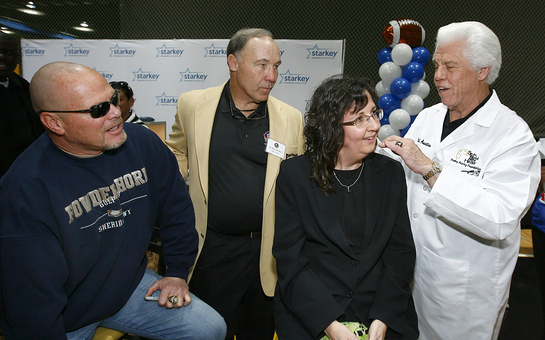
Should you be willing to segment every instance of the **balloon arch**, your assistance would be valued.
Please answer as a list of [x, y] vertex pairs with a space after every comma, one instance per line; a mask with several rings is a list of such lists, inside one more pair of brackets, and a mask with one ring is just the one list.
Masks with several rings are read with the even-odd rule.
[[430, 60], [430, 53], [426, 48], [419, 46], [424, 42], [425, 31], [419, 23], [411, 19], [397, 19], [391, 21], [384, 29], [382, 34], [386, 42], [391, 47], [381, 49], [376, 57], [380, 63], [379, 74], [381, 80], [377, 84], [375, 89], [379, 97], [378, 107], [384, 111], [384, 116], [381, 121], [381, 127], [377, 137], [382, 140], [393, 134], [404, 136], [417, 115], [425, 106], [424, 99], [429, 95], [430, 85], [424, 80], [425, 76], [424, 67]]

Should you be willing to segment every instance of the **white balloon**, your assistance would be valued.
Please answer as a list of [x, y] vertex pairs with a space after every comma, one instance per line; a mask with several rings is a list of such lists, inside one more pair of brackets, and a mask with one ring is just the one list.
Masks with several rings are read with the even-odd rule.
[[390, 92], [389, 85], [388, 87], [384, 87], [383, 85], [383, 81], [380, 81], [376, 84], [375, 88], [376, 94], [377, 92], [378, 97], [380, 97], [385, 94], [389, 94]]
[[425, 99], [428, 95], [430, 91], [430, 87], [428, 83], [423, 80], [420, 80], [420, 81], [411, 85], [412, 87], [411, 94], [417, 95], [423, 99]]
[[393, 135], [397, 135], [400, 136], [400, 131], [393, 129], [391, 125], [387, 124], [381, 126], [380, 131], [379, 129], [378, 136], [379, 140], [383, 141], [385, 139], [389, 136]]
[[406, 111], [411, 115], [417, 115], [424, 107], [424, 102], [423, 100], [420, 96], [412, 94], [407, 97], [401, 101], [401, 108]]
[[410, 124], [411, 120], [409, 113], [406, 110], [402, 109], [396, 109], [390, 113], [389, 119], [389, 123], [393, 129], [400, 130], [404, 129], [405, 128]]
[[393, 62], [385, 62], [380, 66], [379, 71], [379, 75], [382, 80], [383, 87], [389, 86], [387, 87], [389, 88], [392, 81], [396, 79], [401, 77], [402, 71], [402, 69], [397, 65]]
[[394, 63], [399, 66], [403, 66], [407, 64], [412, 60], [413, 54], [411, 47], [407, 44], [403, 43], [399, 43], [401, 44], [398, 44], [392, 49], [391, 56]]

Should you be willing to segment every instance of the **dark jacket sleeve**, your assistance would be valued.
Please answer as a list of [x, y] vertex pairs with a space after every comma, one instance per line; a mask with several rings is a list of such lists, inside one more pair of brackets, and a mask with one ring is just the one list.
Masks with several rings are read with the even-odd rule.
[[158, 168], [162, 171], [159, 175], [162, 179], [159, 196], [160, 198], [160, 204], [157, 218], [160, 226], [160, 236], [163, 247], [163, 259], [167, 268], [165, 276], [178, 277], [187, 280], [189, 269], [194, 263], [196, 257], [198, 246], [198, 242], [197, 233], [195, 227], [195, 216], [192, 202], [188, 192], [186, 183], [179, 171], [177, 162], [173, 153], [157, 138], [159, 144], [156, 151], [162, 155], [161, 159], [165, 161]]

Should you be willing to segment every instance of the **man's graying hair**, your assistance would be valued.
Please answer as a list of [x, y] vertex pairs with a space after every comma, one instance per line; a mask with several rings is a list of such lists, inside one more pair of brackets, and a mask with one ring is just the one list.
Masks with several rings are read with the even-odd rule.
[[228, 44], [226, 51], [227, 56], [233, 54], [237, 60], [240, 60], [240, 52], [244, 47], [250, 38], [259, 38], [264, 36], [268, 36], [273, 38], [272, 34], [269, 30], [258, 28], [244, 28], [235, 33], [231, 38]]

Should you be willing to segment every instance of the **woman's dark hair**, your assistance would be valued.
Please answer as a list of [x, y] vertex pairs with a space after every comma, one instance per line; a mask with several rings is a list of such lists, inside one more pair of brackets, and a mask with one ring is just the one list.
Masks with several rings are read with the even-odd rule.
[[346, 112], [357, 112], [363, 109], [368, 103], [367, 92], [376, 104], [379, 100], [370, 79], [340, 75], [335, 75], [324, 80], [312, 96], [309, 108], [305, 115], [306, 124], [304, 130], [306, 152], [311, 168], [311, 176], [326, 195], [335, 191], [330, 187], [333, 171], [338, 159], [338, 154], [344, 142], [344, 131], [342, 123]]
[[127, 98], [128, 99], [132, 98], [134, 94], [132, 89], [128, 84], [127, 82], [123, 81], [112, 81], [109, 83], [112, 88], [123, 91], [123, 92]]

